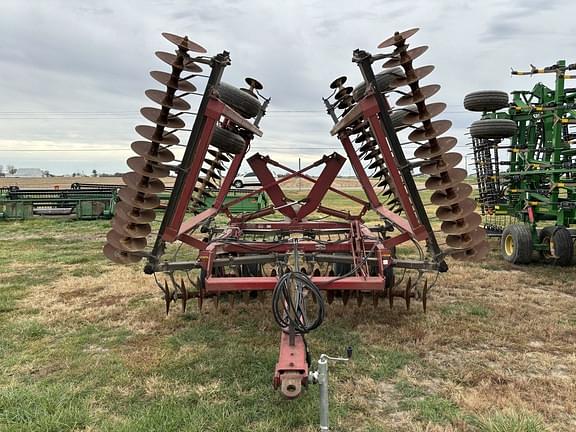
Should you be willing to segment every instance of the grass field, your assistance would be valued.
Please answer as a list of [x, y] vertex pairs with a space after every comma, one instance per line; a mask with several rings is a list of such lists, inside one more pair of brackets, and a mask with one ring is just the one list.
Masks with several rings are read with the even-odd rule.
[[[175, 309], [167, 318], [154, 281], [142, 273], [141, 266], [122, 267], [109, 263], [100, 253], [110, 222], [104, 221], [36, 220], [0, 223], [0, 431], [316, 431], [318, 422], [318, 388], [312, 387], [298, 400], [286, 401], [270, 386], [277, 355], [279, 333], [267, 303], [225, 305], [217, 309], [209, 302], [200, 313], [193, 304], [185, 315]], [[450, 261], [450, 271], [440, 276], [425, 315], [417, 303], [409, 313], [399, 300], [391, 311], [383, 301], [377, 309], [366, 303], [359, 309], [353, 301], [346, 307], [333, 302], [324, 325], [307, 338], [315, 359], [321, 353], [342, 354], [346, 345], [354, 346], [354, 360], [348, 365], [331, 367], [331, 419], [334, 431], [462, 431], [499, 432], [576, 431], [576, 267], [564, 268], [534, 264], [529, 267], [512, 266], [501, 261], [495, 249], [486, 260], [465, 265]]]

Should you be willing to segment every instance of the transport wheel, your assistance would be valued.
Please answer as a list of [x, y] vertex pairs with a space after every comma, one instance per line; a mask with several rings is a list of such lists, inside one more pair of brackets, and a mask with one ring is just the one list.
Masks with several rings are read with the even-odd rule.
[[218, 87], [219, 98], [224, 102], [235, 110], [245, 118], [252, 118], [258, 115], [261, 109], [261, 104], [256, 96], [246, 91], [226, 83], [221, 82]]
[[541, 257], [545, 262], [555, 264], [561, 266], [567, 266], [571, 264], [574, 251], [574, 245], [569, 231], [564, 226], [550, 226], [542, 229], [539, 234], [539, 241], [547, 246], [546, 250], [540, 252]]
[[494, 90], [486, 90], [482, 91], [478, 91], [470, 93], [465, 96], [463, 104], [466, 110], [476, 112], [496, 111], [497, 110], [508, 107], [509, 103], [508, 95], [506, 92]]
[[[393, 85], [393, 82], [399, 78], [405, 78], [405, 73], [401, 67], [395, 67], [390, 69], [385, 70], [375, 75], [376, 80], [378, 89], [382, 92], [392, 91], [396, 86]], [[366, 83], [362, 82], [355, 87], [352, 93], [352, 95], [355, 101], [359, 101], [363, 97], [366, 90]]]
[[508, 138], [513, 136], [516, 134], [517, 128], [516, 121], [505, 119], [484, 119], [473, 122], [470, 128], [470, 133], [472, 137], [477, 138], [493, 139], [504, 138]]
[[418, 109], [416, 105], [408, 105], [408, 106], [393, 110], [390, 113], [390, 118], [395, 129], [396, 130], [403, 129], [409, 126], [403, 122], [407, 114], [414, 113], [418, 113]]
[[530, 229], [527, 225], [521, 224], [512, 224], [505, 228], [502, 234], [500, 247], [501, 251], [501, 254], [505, 260], [513, 264], [527, 264], [531, 262], [532, 250], [532, 238]]
[[238, 154], [244, 151], [246, 145], [245, 141], [241, 136], [230, 131], [226, 129], [221, 128], [217, 126], [214, 130], [212, 138], [211, 145], [226, 153]]
[[238, 180], [233, 183], [234, 187], [239, 189], [243, 187], [243, 185], [242, 181]]

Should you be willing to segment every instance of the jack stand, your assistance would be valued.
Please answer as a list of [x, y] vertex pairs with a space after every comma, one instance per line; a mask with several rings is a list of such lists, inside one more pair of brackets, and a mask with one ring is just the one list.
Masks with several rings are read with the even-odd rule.
[[329, 401], [328, 378], [328, 360], [348, 362], [352, 356], [352, 347], [347, 347], [347, 358], [335, 357], [331, 357], [325, 354], [321, 355], [318, 361], [318, 367], [317, 371], [309, 373], [309, 382], [315, 383], [319, 384], [320, 394], [320, 431], [325, 432], [329, 431]]

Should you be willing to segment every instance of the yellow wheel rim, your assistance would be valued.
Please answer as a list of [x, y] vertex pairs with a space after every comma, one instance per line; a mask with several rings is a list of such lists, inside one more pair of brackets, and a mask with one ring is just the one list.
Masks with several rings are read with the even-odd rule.
[[505, 252], [507, 256], [512, 256], [514, 252], [514, 243], [513, 239], [511, 235], [509, 235], [505, 238], [504, 242], [504, 246]]

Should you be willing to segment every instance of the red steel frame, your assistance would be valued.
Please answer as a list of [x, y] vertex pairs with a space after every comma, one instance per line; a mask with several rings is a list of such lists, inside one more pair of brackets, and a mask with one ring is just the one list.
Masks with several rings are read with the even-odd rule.
[[[297, 245], [298, 253], [319, 253], [332, 254], [340, 252], [350, 253], [359, 273], [344, 277], [310, 276], [311, 281], [324, 291], [356, 291], [381, 293], [385, 291], [384, 269], [393, 264], [389, 253], [394, 246], [412, 239], [425, 240], [428, 235], [413, 209], [409, 193], [405, 187], [384, 131], [378, 118], [378, 107], [373, 97], [368, 97], [359, 102], [359, 109], [368, 121], [389, 171], [392, 185], [406, 215], [402, 217], [388, 210], [380, 200], [346, 132], [341, 130], [338, 137], [367, 197], [367, 201], [349, 194], [332, 186], [345, 161], [344, 157], [336, 153], [326, 156], [297, 172], [257, 153], [247, 160], [263, 186], [224, 205], [224, 200], [247, 152], [235, 155], [222, 182], [213, 206], [185, 221], [185, 215], [205, 157], [215, 125], [226, 113], [226, 105], [214, 97], [210, 100], [206, 110], [205, 121], [197, 146], [197, 154], [185, 177], [184, 187], [162, 239], [169, 242], [179, 240], [199, 250], [198, 260], [203, 270], [204, 279], [200, 285], [198, 296], [201, 305], [203, 297], [241, 291], [272, 291], [278, 282], [276, 276], [243, 277], [216, 273], [214, 265], [217, 256], [237, 256], [248, 252], [245, 244], [230, 242], [241, 237], [244, 230], [259, 230], [265, 232], [282, 231], [293, 233], [314, 231], [321, 234], [323, 230], [342, 230], [348, 234], [346, 241], [324, 244], [300, 238]], [[274, 386], [279, 387], [286, 396], [295, 397], [300, 393], [301, 385], [307, 385], [308, 373], [305, 344], [303, 336], [283, 331], [281, 335], [280, 354], [274, 377]], [[213, 241], [201, 241], [189, 233], [208, 219], [224, 212], [229, 219], [228, 228]], [[393, 224], [401, 233], [383, 240], [376, 238], [362, 222], [362, 217], [370, 208]], [[233, 217], [227, 208], [262, 191], [266, 191], [274, 207], [250, 214]], [[297, 203], [291, 201], [280, 186], [291, 178], [301, 178], [314, 184], [307, 197]], [[322, 206], [321, 202], [329, 190], [363, 206], [358, 214]], [[248, 251], [253, 254], [289, 254], [294, 251], [294, 243], [251, 242]], [[277, 211], [286, 217], [284, 221], [264, 222], [250, 220]], [[336, 217], [336, 221], [309, 221], [305, 218], [315, 211]], [[372, 275], [365, 259], [370, 252], [378, 259], [377, 274]], [[274, 178], [269, 165], [283, 169], [290, 174], [279, 179]], [[322, 172], [318, 178], [313, 178], [305, 173], [324, 164]]]

